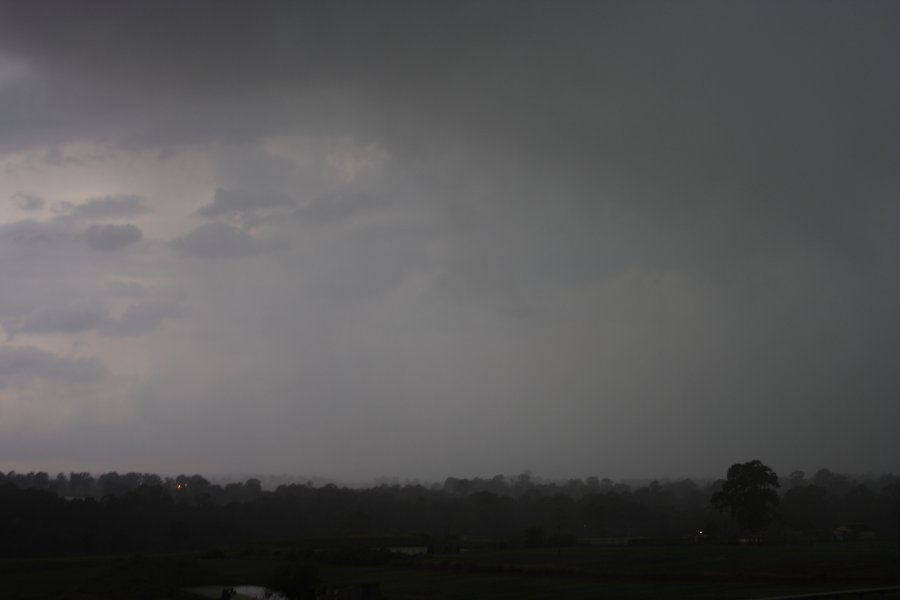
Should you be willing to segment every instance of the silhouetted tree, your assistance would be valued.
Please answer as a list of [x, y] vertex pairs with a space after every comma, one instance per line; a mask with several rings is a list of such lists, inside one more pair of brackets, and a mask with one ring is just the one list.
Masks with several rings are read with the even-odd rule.
[[844, 499], [843, 516], [851, 523], [858, 524], [862, 524], [866, 523], [874, 511], [876, 502], [875, 497], [869, 487], [864, 484], [859, 484], [850, 489]]
[[779, 486], [777, 474], [757, 459], [746, 463], [738, 463], [731, 466], [721, 490], [712, 495], [711, 504], [719, 511], [729, 510], [731, 515], [738, 523], [742, 531], [755, 533], [768, 526], [777, 515], [775, 510], [780, 500], [776, 491]]
[[91, 495], [93, 490], [94, 480], [90, 473], [84, 472], [77, 473], [71, 472], [69, 478], [69, 492], [72, 496], [83, 497]]
[[813, 484], [826, 489], [829, 495], [836, 498], [840, 498], [846, 494], [852, 486], [851, 483], [846, 476], [835, 473], [826, 468], [822, 468], [813, 475], [812, 480]]
[[801, 470], [796, 470], [790, 473], [789, 480], [791, 488], [796, 488], [805, 485], [805, 472]]
[[833, 520], [827, 498], [827, 492], [824, 488], [813, 485], [802, 485], [788, 490], [781, 499], [780, 507], [784, 520], [791, 525], [800, 529], [809, 537], [825, 538], [827, 529], [834, 526]]
[[[268, 491], [256, 480], [219, 486], [197, 475], [172, 478], [136, 473], [98, 475], [96, 481], [88, 472], [54, 478], [37, 473], [0, 473], [0, 558], [195, 550], [262, 539], [349, 536], [404, 536], [415, 533], [441, 540], [453, 535], [497, 541], [525, 540], [528, 544], [566, 545], [578, 537], [616, 537], [685, 538], [702, 530], [705, 536], [717, 537], [711, 496], [721, 511], [728, 507], [746, 533], [759, 529], [774, 516], [776, 479], [771, 470], [757, 461], [733, 466], [726, 479], [700, 484], [687, 480], [650, 482], [634, 490], [624, 483], [592, 479], [555, 482], [517, 476], [467, 479], [448, 478], [442, 486], [383, 484], [369, 489], [291, 484]], [[787, 490], [777, 506], [792, 535], [802, 532], [807, 539], [829, 539], [836, 525], [865, 525], [883, 538], [895, 537], [900, 496], [900, 477], [893, 475], [850, 477], [822, 469], [816, 479], [831, 486], [830, 491], [798, 476], [780, 481]]]

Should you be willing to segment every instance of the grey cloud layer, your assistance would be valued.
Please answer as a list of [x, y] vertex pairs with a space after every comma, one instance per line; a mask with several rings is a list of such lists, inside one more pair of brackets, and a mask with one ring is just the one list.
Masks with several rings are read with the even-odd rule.
[[105, 370], [98, 361], [90, 359], [60, 357], [48, 352], [29, 346], [16, 347], [4, 345], [0, 347], [0, 387], [6, 387], [11, 383], [36, 379], [56, 380], [74, 384], [96, 382], [104, 376]]
[[[60, 7], [47, 15], [41, 35], [29, 35], [30, 4], [6, 6], [4, 41], [11, 53], [27, 56], [50, 74], [77, 73], [88, 83], [85, 93], [103, 94], [134, 123], [133, 136], [146, 136], [145, 127], [172, 139], [245, 138], [278, 131], [346, 131], [383, 142], [404, 157], [448, 147], [471, 156], [467, 170], [496, 165], [536, 178], [586, 223], [597, 223], [610, 205], [629, 226], [642, 228], [669, 246], [660, 252], [642, 251], [662, 267], [710, 263], [703, 248], [728, 231], [735, 259], [755, 258], [762, 239], [777, 245], [821, 245], [843, 254], [864, 250], [871, 222], [884, 221], [883, 209], [858, 211], [852, 198], [897, 184], [890, 156], [896, 155], [900, 120], [892, 107], [900, 92], [887, 57], [893, 54], [897, 18], [889, 3], [869, 2], [865, 9], [798, 2], [747, 6], [691, 3], [676, 11], [660, 3], [570, 3], [556, 12], [531, 3], [426, 7], [401, 2], [374, 7], [272, 5], [259, 10], [239, 5], [179, 7], [179, 26], [167, 27], [169, 44], [159, 49], [148, 34], [164, 11], [145, 4], [103, 6], [106, 20], [116, 23], [103, 45], [76, 24], [93, 21], [93, 11]], [[199, 212], [211, 216], [291, 203], [293, 197], [278, 191], [245, 195], [225, 190]], [[232, 36], [257, 26], [268, 34], [250, 45], [235, 44]], [[150, 84], [164, 101], [145, 106], [138, 91]], [[220, 28], [201, 27], [209, 8], [220, 16]], [[794, 34], [812, 20], [816, 25], [801, 38]], [[126, 55], [106, 51], [120, 44], [132, 50]]]
[[128, 305], [119, 317], [114, 317], [105, 305], [96, 300], [82, 300], [64, 304], [39, 306], [21, 318], [9, 320], [5, 328], [11, 334], [81, 333], [95, 331], [103, 336], [124, 337], [139, 335], [152, 332], [160, 328], [165, 320], [184, 316], [185, 309], [182, 305], [172, 302], [150, 300]]
[[91, 249], [103, 252], [113, 252], [139, 242], [143, 236], [142, 231], [136, 226], [132, 224], [119, 225], [115, 224], [95, 224], [87, 228], [83, 235], [87, 244]]
[[48, 249], [70, 246], [74, 243], [82, 243], [91, 250], [110, 252], [121, 250], [140, 241], [143, 237], [141, 229], [133, 224], [94, 224], [81, 231], [68, 221], [47, 221], [25, 220], [10, 223], [0, 226], [0, 236], [3, 240], [22, 251], [28, 248], [35, 250], [43, 247]]
[[224, 223], [214, 222], [200, 225], [186, 235], [179, 237], [172, 241], [171, 246], [179, 256], [187, 258], [212, 259], [227, 259], [251, 257], [274, 250], [278, 246], [273, 241], [258, 239], [246, 231]]
[[206, 217], [235, 216], [246, 212], [276, 208], [293, 207], [297, 204], [293, 198], [277, 193], [251, 193], [234, 190], [225, 190], [220, 188], [216, 190], [212, 203], [201, 207], [198, 211], [199, 215]]
[[14, 205], [20, 210], [29, 212], [36, 211], [40, 211], [44, 206], [45, 202], [43, 198], [34, 194], [19, 192], [13, 196]]
[[123, 194], [105, 196], [101, 198], [93, 198], [79, 204], [65, 203], [58, 205], [57, 210], [72, 219], [97, 220], [132, 218], [151, 212], [144, 199], [139, 196]]
[[[109, 344], [130, 335], [160, 351], [135, 402], [144, 413], [148, 437], [172, 433], [172, 455], [191, 455], [191, 440], [207, 449], [239, 425], [261, 440], [256, 458], [219, 444], [220, 454], [246, 468], [358, 475], [364, 471], [441, 476], [480, 469], [655, 475], [717, 470], [720, 462], [767, 456], [790, 467], [895, 468], [899, 381], [889, 359], [899, 352], [900, 170], [899, 12], [893, 2], [626, 2], [279, 3], [190, 2], [0, 3], [0, 55], [18, 66], [0, 85], [0, 150], [40, 155], [45, 169], [86, 169], [70, 148], [103, 140], [114, 157], [158, 170], [160, 198], [113, 194], [59, 207], [38, 185], [17, 184], [12, 206], [36, 218], [0, 225], [0, 273], [24, 284], [0, 296], [0, 315], [32, 336], [97, 331]], [[200, 155], [204, 166], [183, 190], [167, 180], [173, 163]], [[857, 449], [844, 455], [832, 444], [852, 425]], [[65, 287], [34, 280], [37, 265], [66, 279]], [[157, 298], [156, 285], [183, 292], [186, 303]], [[297, 457], [328, 456], [321, 465], [291, 463]], [[178, 317], [180, 329], [160, 326]]]
[[138, 282], [132, 281], [113, 280], [106, 284], [106, 288], [109, 293], [114, 296], [133, 298], [144, 298], [150, 295], [149, 290], [144, 286]]
[[21, 332], [34, 333], [46, 333], [50, 332], [75, 333], [89, 331], [98, 328], [104, 324], [109, 317], [106, 308], [98, 302], [86, 302], [82, 301], [62, 306], [40, 306], [27, 315], [22, 323], [16, 330]]
[[[20, 336], [77, 335], [94, 332], [103, 336], [122, 337], [142, 335], [159, 329], [165, 320], [180, 317], [184, 308], [177, 302], [156, 298], [153, 292], [136, 281], [107, 280], [120, 272], [138, 275], [143, 269], [135, 270], [134, 262], [146, 259], [147, 251], [122, 252], [143, 239], [142, 230], [134, 224], [96, 223], [82, 229], [81, 221], [91, 219], [116, 219], [142, 215], [150, 212], [138, 196], [117, 195], [66, 205], [61, 216], [58, 210], [45, 216], [44, 220], [31, 219], [0, 224], [0, 277], [5, 283], [0, 299], [0, 319], [10, 339]], [[141, 300], [122, 306], [122, 300]], [[110, 311], [110, 302], [119, 307]]]
[[124, 337], [150, 333], [159, 329], [165, 320], [179, 318], [185, 315], [185, 307], [174, 302], [148, 301], [129, 305], [118, 319], [109, 320], [100, 330], [100, 334], [117, 337]]

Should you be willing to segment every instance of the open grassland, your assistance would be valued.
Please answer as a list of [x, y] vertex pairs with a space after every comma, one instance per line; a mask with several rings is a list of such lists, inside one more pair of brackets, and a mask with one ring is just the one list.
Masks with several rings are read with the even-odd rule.
[[[321, 584], [338, 585], [378, 581], [384, 598], [395, 600], [469, 598], [549, 599], [554, 598], [755, 598], [774, 595], [900, 584], [900, 567], [896, 544], [869, 543], [763, 546], [698, 545], [543, 548], [474, 549], [458, 554], [401, 558], [370, 565], [343, 564], [332, 555], [326, 562], [315, 563]], [[18, 599], [103, 600], [197, 599], [184, 588], [207, 585], [267, 584], [280, 566], [299, 560], [310, 561], [309, 549], [326, 547], [328, 540], [313, 542], [284, 542], [246, 546], [215, 553], [213, 559], [188, 555], [118, 558], [86, 558], [0, 561], [1, 597]], [[335, 547], [350, 548], [365, 542], [332, 542]]]

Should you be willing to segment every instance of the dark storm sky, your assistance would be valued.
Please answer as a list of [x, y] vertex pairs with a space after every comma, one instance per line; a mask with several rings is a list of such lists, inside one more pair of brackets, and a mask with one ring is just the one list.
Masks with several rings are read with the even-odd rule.
[[900, 470], [900, 9], [894, 2], [78, 2], [0, 2], [0, 327], [0, 469], [308, 473], [361, 481], [379, 475], [432, 478], [532, 471], [546, 477], [718, 475], [733, 462], [758, 458], [777, 469]]

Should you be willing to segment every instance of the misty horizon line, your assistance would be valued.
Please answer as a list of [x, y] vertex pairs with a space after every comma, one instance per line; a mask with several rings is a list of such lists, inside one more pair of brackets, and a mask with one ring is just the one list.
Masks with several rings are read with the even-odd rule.
[[[689, 481], [700, 484], [710, 484], [725, 478], [725, 466], [721, 475], [675, 475], [652, 477], [614, 477], [595, 475], [568, 477], [543, 476], [526, 469], [516, 474], [472, 475], [448, 475], [442, 478], [405, 477], [392, 475], [380, 475], [365, 479], [345, 478], [302, 474], [245, 472], [207, 473], [186, 471], [178, 473], [128, 470], [71, 471], [27, 470], [10, 469], [4, 472], [0, 469], [0, 476], [31, 476], [43, 473], [50, 479], [57, 479], [61, 476], [85, 475], [98, 479], [104, 475], [137, 475], [143, 477], [158, 477], [162, 483], [174, 482], [181, 477], [200, 477], [215, 485], [223, 485], [231, 483], [245, 483], [251, 480], [258, 480], [263, 490], [273, 490], [282, 485], [308, 485], [312, 487], [321, 487], [329, 485], [354, 489], [374, 488], [385, 485], [392, 486], [417, 486], [428, 487], [443, 486], [450, 480], [480, 482], [501, 481], [508, 484], [523, 483], [527, 485], [565, 485], [579, 482], [585, 485], [602, 484], [625, 485], [629, 487], [646, 485], [653, 482], [666, 483]], [[853, 481], [879, 479], [896, 475], [891, 471], [842, 472], [823, 467], [812, 471], [797, 469], [776, 473], [780, 480], [791, 480], [799, 473], [802, 480], [811, 482], [817, 474], [824, 473]]]

